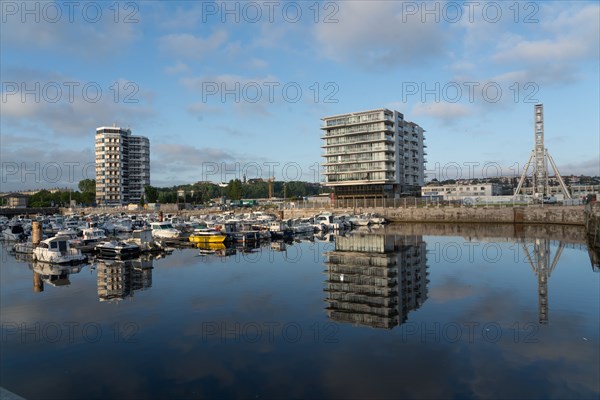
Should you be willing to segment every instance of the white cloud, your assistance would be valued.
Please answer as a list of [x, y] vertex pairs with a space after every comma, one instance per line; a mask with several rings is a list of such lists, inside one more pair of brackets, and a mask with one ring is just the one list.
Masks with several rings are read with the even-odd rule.
[[[220, 75], [208, 76], [190, 77], [182, 78], [180, 81], [187, 89], [201, 92], [206, 89], [206, 84], [215, 84], [219, 86], [224, 85], [225, 88], [232, 89], [238, 86], [242, 87], [248, 84], [254, 84], [263, 85], [271, 83], [279, 83], [277, 78], [271, 74], [264, 77], [246, 77], [234, 74], [222, 74]], [[265, 86], [265, 90], [268, 90], [268, 86]]]
[[224, 111], [222, 108], [209, 105], [210, 104], [200, 102], [196, 102], [188, 106], [187, 111], [191, 114], [195, 116], [200, 120], [202, 120], [204, 115], [211, 114], [218, 114]]
[[217, 30], [207, 37], [202, 37], [189, 34], [171, 34], [163, 36], [159, 39], [159, 48], [164, 51], [177, 56], [182, 59], [198, 59], [206, 57], [208, 53], [216, 50], [226, 44], [228, 37], [226, 30]]
[[565, 8], [561, 3], [559, 8], [554, 5], [547, 6], [540, 18], [543, 23], [534, 25], [544, 35], [538, 38], [513, 34], [505, 36], [498, 46], [491, 60], [498, 63], [524, 65], [531, 69], [552, 67], [563, 70], [578, 70], [579, 64], [583, 61], [590, 60], [597, 63], [600, 51], [600, 22], [598, 18], [600, 11], [600, 6], [596, 4], [591, 4], [585, 7]]
[[[96, 127], [116, 122], [126, 125], [133, 125], [149, 118], [154, 117], [156, 113], [152, 105], [153, 93], [140, 90], [139, 85], [133, 81], [122, 79], [112, 82], [88, 82], [69, 76], [48, 73], [36, 70], [8, 70], [3, 73], [6, 89], [6, 82], [15, 82], [17, 89], [10, 87], [10, 91], [3, 93], [2, 116], [2, 125], [5, 130], [17, 132], [28, 137], [50, 136], [74, 138], [93, 133]], [[25, 94], [21, 91], [33, 89], [33, 93]]]
[[470, 108], [463, 104], [455, 103], [440, 102], [438, 103], [417, 103], [412, 110], [412, 114], [418, 116], [427, 116], [440, 119], [446, 122], [452, 121], [471, 115], [472, 112]]
[[[113, 56], [124, 51], [141, 37], [140, 22], [139, 15], [131, 18], [131, 23], [126, 23], [122, 20], [115, 23], [112, 11], [104, 7], [99, 13], [100, 19], [96, 21], [95, 7], [88, 13], [84, 13], [81, 8], [77, 9], [70, 18], [68, 10], [63, 10], [60, 18], [55, 18], [49, 11], [41, 12], [36, 16], [34, 12], [22, 21], [21, 11], [11, 15], [2, 16], [6, 18], [2, 23], [2, 35], [0, 35], [0, 47], [3, 53], [7, 50], [35, 49], [41, 51], [49, 49], [59, 54], [67, 54], [88, 60], [96, 60], [108, 56]], [[39, 7], [41, 3], [32, 3]]]
[[514, 61], [539, 63], [551, 60], [557, 61], [560, 60], [571, 60], [574, 58], [579, 58], [588, 54], [589, 50], [589, 44], [576, 41], [572, 38], [563, 37], [553, 40], [548, 39], [535, 41], [525, 40], [518, 40], [508, 46], [510, 48], [505, 50], [501, 50], [493, 57], [493, 61], [498, 62], [516, 62]]
[[258, 58], [253, 58], [248, 62], [248, 66], [251, 68], [262, 69], [267, 67], [269, 65], [268, 64], [265, 60]]
[[177, 74], [190, 71], [188, 65], [180, 61], [179, 60], [176, 64], [169, 66], [165, 68], [165, 72], [168, 74]]
[[563, 164], [558, 165], [559, 171], [562, 175], [579, 175], [600, 176], [600, 158], [591, 159], [578, 162], [574, 162]]
[[442, 34], [439, 23], [431, 22], [423, 22], [417, 18], [403, 19], [401, 2], [375, 1], [354, 1], [350, 2], [339, 2], [339, 12], [336, 16], [339, 22], [335, 23], [321, 23], [316, 26], [315, 35], [318, 43], [324, 56], [339, 62], [345, 62], [362, 66], [368, 68], [385, 68], [400, 65], [422, 65], [432, 57], [443, 55], [446, 51], [446, 43], [450, 38], [448, 33]]

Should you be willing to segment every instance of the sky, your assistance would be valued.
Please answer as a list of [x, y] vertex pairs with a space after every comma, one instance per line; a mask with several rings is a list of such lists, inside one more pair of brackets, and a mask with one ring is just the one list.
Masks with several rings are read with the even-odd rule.
[[520, 175], [533, 147], [533, 113], [535, 104], [544, 103], [546, 146], [562, 174], [600, 175], [600, 70], [600, 5], [594, 1], [508, 2], [293, 1], [221, 2], [181, 1], [67, 2], [1, 1], [0, 35], [0, 125], [1, 191], [77, 186], [80, 179], [94, 177], [94, 137], [97, 126], [131, 127], [132, 133], [151, 139], [151, 185], [161, 187], [187, 183], [273, 176], [278, 180], [322, 181], [321, 117], [382, 107], [397, 110], [426, 130], [427, 178], [446, 179]]

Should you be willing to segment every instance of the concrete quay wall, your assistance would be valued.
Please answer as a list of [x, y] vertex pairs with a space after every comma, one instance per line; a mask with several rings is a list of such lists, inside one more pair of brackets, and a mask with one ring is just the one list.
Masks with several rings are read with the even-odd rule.
[[[440, 207], [432, 206], [421, 208], [371, 208], [349, 209], [331, 209], [335, 214], [352, 213], [376, 213], [383, 216], [391, 222], [478, 223], [554, 224], [577, 225], [585, 225], [584, 206], [549, 206], [505, 207]], [[289, 209], [284, 211], [284, 218], [305, 218], [321, 213], [324, 209]]]

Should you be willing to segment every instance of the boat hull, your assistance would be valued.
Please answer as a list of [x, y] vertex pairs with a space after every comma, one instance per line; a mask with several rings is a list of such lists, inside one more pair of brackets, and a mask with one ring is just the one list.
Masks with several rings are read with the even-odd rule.
[[225, 241], [226, 237], [225, 235], [192, 235], [189, 237], [189, 241], [193, 243], [222, 243]]
[[87, 260], [87, 256], [81, 254], [75, 255], [61, 255], [37, 253], [34, 250], [33, 257], [34, 261], [50, 264], [58, 264], [62, 265], [67, 264], [73, 264], [82, 263]]

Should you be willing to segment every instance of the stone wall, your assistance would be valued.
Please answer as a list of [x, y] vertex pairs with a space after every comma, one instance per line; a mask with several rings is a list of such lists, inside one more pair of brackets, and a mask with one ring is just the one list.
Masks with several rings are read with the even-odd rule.
[[[509, 207], [441, 207], [431, 206], [420, 208], [384, 208], [338, 209], [332, 210], [335, 214], [354, 213], [376, 213], [383, 216], [391, 222], [432, 222], [455, 223], [513, 223], [536, 224], [553, 224], [584, 225], [584, 206], [547, 206]], [[309, 217], [321, 213], [321, 209], [295, 209], [285, 211], [285, 218]]]

